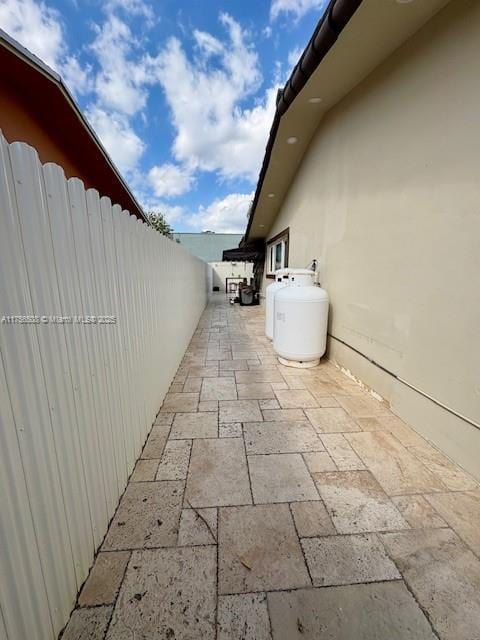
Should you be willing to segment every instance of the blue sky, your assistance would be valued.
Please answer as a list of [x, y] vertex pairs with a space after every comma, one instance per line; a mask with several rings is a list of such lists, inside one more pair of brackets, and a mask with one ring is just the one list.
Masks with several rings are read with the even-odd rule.
[[161, 210], [177, 231], [243, 231], [274, 112], [276, 90], [283, 85], [309, 38], [325, 7], [325, 0], [63, 0], [0, 0], [0, 27], [6, 31], [60, 73], [141, 204], [148, 210]]

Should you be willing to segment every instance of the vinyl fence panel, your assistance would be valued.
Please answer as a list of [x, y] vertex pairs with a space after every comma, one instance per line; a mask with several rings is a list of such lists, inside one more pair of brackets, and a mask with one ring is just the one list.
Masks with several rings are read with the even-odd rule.
[[55, 638], [66, 623], [84, 581], [153, 422], [207, 301], [206, 264], [91, 189], [87, 190], [79, 179], [66, 179], [61, 168], [50, 163], [42, 167], [36, 151], [24, 143], [8, 144], [0, 133], [0, 522], [0, 638], [11, 640], [49, 640]]

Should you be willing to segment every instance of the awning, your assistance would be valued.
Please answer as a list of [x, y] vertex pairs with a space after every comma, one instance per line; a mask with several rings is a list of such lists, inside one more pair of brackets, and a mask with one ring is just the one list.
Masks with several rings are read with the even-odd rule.
[[241, 261], [258, 263], [259, 262], [263, 262], [265, 251], [265, 246], [263, 240], [257, 241], [251, 241], [240, 247], [223, 251], [223, 261]]

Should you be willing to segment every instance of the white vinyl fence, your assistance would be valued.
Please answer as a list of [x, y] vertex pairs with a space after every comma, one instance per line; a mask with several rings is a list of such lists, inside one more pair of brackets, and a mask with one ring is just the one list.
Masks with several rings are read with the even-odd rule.
[[65, 179], [62, 169], [52, 163], [42, 166], [34, 149], [22, 143], [8, 144], [0, 134], [0, 611], [0, 640], [42, 640], [55, 638], [68, 619], [78, 591], [84, 581], [148, 433], [206, 303], [206, 264], [91, 189], [86, 191], [80, 179]]

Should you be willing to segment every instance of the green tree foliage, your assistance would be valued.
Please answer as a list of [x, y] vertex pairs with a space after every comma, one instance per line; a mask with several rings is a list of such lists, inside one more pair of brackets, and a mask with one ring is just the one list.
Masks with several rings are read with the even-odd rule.
[[166, 220], [165, 216], [160, 212], [152, 211], [148, 211], [146, 215], [152, 226], [160, 233], [170, 238], [172, 238], [173, 229]]

